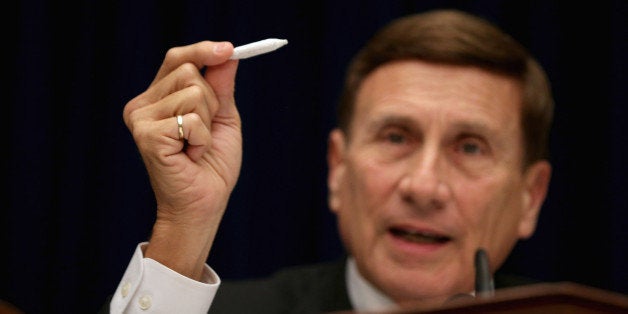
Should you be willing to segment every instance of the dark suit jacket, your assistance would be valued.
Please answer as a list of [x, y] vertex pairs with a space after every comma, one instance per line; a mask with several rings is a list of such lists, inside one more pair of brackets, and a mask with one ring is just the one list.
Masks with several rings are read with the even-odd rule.
[[209, 312], [213, 314], [218, 313], [256, 313], [260, 314], [295, 313], [303, 314], [312, 313], [320, 313], [345, 310], [350, 310], [351, 306], [348, 296], [345, 281], [345, 260], [334, 262], [288, 268], [280, 271], [269, 278], [250, 281], [234, 282], [223, 282], [218, 290]]
[[[342, 259], [334, 262], [288, 268], [280, 271], [272, 276], [263, 279], [240, 281], [224, 281], [219, 288], [209, 311], [210, 314], [228, 313], [233, 314], [245, 314], [249, 313], [262, 314], [296, 313], [303, 314], [309, 314], [351, 310], [345, 279], [345, 269], [346, 261]], [[501, 288], [536, 283], [526, 278], [496, 274], [495, 279], [495, 288]], [[109, 313], [109, 302], [107, 302], [100, 313]]]

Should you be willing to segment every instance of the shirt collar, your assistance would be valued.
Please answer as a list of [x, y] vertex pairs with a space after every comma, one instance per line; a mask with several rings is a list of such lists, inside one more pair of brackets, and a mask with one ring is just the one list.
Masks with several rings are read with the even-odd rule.
[[358, 271], [357, 266], [353, 257], [349, 257], [347, 260], [347, 264], [345, 277], [347, 284], [349, 298], [354, 310], [363, 311], [379, 311], [396, 309], [397, 305], [391, 299], [365, 279]]

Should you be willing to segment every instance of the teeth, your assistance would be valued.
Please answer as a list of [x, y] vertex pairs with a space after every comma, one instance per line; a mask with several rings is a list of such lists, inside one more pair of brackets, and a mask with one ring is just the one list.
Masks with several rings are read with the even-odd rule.
[[447, 237], [439, 236], [434, 234], [417, 232], [416, 231], [412, 231], [397, 229], [392, 229], [391, 231], [394, 235], [402, 238], [410, 242], [426, 244], [443, 243], [449, 240]]

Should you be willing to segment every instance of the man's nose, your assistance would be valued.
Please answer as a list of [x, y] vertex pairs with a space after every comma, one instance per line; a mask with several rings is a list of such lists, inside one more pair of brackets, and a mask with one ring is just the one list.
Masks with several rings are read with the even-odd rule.
[[443, 207], [447, 198], [450, 194], [449, 188], [446, 182], [445, 173], [446, 162], [443, 158], [443, 154], [436, 148], [425, 148], [416, 152], [412, 159], [408, 163], [402, 178], [399, 182], [399, 190], [403, 199], [413, 203], [420, 208], [429, 209], [438, 209]]

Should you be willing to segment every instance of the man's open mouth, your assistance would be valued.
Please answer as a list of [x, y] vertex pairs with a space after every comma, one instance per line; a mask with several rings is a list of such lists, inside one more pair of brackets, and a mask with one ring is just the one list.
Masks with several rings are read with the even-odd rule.
[[402, 239], [411, 242], [421, 244], [439, 244], [446, 243], [452, 239], [449, 237], [433, 233], [401, 228], [393, 227], [388, 230], [394, 237]]

